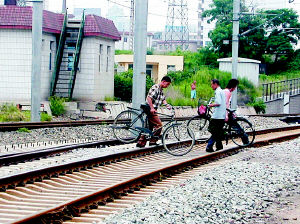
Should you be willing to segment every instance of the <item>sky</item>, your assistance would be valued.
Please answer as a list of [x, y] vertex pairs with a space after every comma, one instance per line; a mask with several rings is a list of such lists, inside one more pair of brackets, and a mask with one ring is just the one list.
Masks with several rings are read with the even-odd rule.
[[[114, 5], [116, 5], [122, 8], [125, 16], [129, 21], [130, 9], [129, 11], [130, 4], [130, 0], [67, 0], [68, 13], [73, 13], [74, 8], [101, 8], [101, 16], [106, 18], [108, 9]], [[163, 31], [166, 23], [167, 12], [168, 6], [168, 0], [148, 0], [148, 31]], [[300, 16], [300, 0], [296, 0], [292, 3], [288, 3], [290, 0], [246, 0], [246, 4], [269, 9], [286, 7], [290, 7], [298, 11], [298, 15]], [[196, 28], [197, 24], [197, 14], [198, 0], [188, 0], [188, 7], [189, 23]], [[62, 5], [62, 0], [48, 0], [49, 4], [49, 10], [58, 12], [61, 11]]]

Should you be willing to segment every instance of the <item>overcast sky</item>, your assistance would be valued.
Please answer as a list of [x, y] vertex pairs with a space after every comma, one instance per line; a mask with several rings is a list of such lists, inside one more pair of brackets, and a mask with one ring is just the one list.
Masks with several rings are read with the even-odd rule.
[[[114, 2], [118, 3], [118, 6], [122, 8], [125, 15], [127, 16], [131, 15], [128, 7], [130, 6], [130, 0], [73, 0], [67, 0], [68, 13], [73, 13], [74, 8], [101, 8], [101, 16], [106, 17], [107, 13], [107, 9], [111, 7], [116, 4]], [[148, 31], [163, 31], [166, 23], [166, 19], [168, 6], [168, 0], [148, 0], [148, 9], [149, 13], [148, 18]], [[287, 2], [290, 0], [246, 0], [248, 5], [251, 4], [259, 7], [270, 8], [268, 9], [279, 7], [279, 8], [286, 7], [291, 7], [298, 11], [298, 14], [300, 14], [300, 0], [294, 0], [294, 2], [290, 4]], [[197, 21], [197, 17], [198, 0], [188, 0], [188, 6], [189, 24], [194, 24], [196, 27]], [[49, 4], [49, 10], [54, 11], [60, 11], [62, 7], [62, 0], [48, 0]], [[125, 6], [119, 6], [123, 4]]]

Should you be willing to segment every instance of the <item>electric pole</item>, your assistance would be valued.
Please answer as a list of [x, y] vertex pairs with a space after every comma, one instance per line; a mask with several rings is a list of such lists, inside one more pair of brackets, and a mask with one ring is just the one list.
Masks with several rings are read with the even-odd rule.
[[32, 63], [31, 86], [31, 122], [40, 122], [40, 104], [41, 98], [40, 94], [41, 82], [41, 66], [42, 54], [41, 56], [42, 48], [42, 32], [43, 10], [43, 0], [31, 0], [33, 3], [32, 29]]
[[[233, 24], [232, 43], [232, 78], [237, 79], [238, 59], [239, 38], [239, 22], [240, 4], [240, 0], [233, 0]], [[236, 109], [237, 107], [237, 90], [235, 90], [232, 95], [231, 105], [232, 109]]]
[[133, 43], [134, 45], [133, 41], [135, 40], [133, 40], [134, 24], [134, 11], [135, 7], [134, 0], [131, 0], [130, 15], [130, 23], [129, 38], [129, 49], [132, 50], [133, 50]]
[[147, 26], [148, 4], [148, 0], [135, 0], [135, 13], [134, 36], [134, 52], [133, 75], [133, 81], [132, 100], [132, 104], [133, 108], [139, 109], [141, 103], [145, 102], [146, 84], [146, 63], [147, 41]]

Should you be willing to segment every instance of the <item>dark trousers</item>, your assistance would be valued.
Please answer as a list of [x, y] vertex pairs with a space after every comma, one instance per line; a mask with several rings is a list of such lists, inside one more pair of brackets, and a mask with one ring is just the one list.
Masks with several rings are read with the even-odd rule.
[[[156, 143], [161, 133], [162, 129], [162, 124], [161, 120], [157, 114], [148, 114], [147, 117], [148, 117], [149, 129], [150, 130], [153, 132], [154, 136], [155, 137], [150, 139], [150, 143]], [[139, 147], [143, 147], [147, 144], [146, 143], [147, 140], [145, 135], [141, 135], [140, 140], [139, 138], [138, 143]]]
[[[157, 114], [151, 114], [149, 115], [148, 116], [149, 128], [154, 134], [154, 136], [159, 137], [161, 133], [162, 129], [162, 124], [161, 120]], [[153, 138], [155, 139], [151, 139], [150, 142], [156, 142], [157, 140], [157, 138]]]
[[223, 119], [211, 119], [210, 123], [209, 124], [208, 130], [211, 134], [211, 136], [209, 140], [208, 141], [207, 148], [212, 150], [214, 143], [216, 143], [216, 147], [217, 149], [221, 149], [223, 148], [222, 141], [224, 134], [223, 128], [225, 123], [225, 120]]

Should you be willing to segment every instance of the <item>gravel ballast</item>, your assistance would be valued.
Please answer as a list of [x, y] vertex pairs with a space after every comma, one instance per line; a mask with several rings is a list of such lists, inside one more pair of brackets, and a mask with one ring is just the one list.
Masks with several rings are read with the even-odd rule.
[[[0, 132], [0, 145], [8, 145], [29, 143], [53, 141], [65, 141], [80, 140], [84, 139], [89, 140], [100, 140], [113, 139], [114, 137], [112, 129], [109, 125], [86, 125], [88, 126], [72, 127], [43, 128], [39, 129], [32, 129], [29, 133], [25, 132], [12, 131], [10, 132]], [[249, 121], [253, 124], [256, 130], [268, 128], [284, 127], [289, 125], [286, 123], [281, 121], [277, 118], [259, 117], [248, 117]]]
[[[295, 140], [259, 148], [254, 148], [246, 149], [242, 152], [236, 155], [226, 158], [227, 162], [219, 165], [215, 165], [210, 169], [206, 169], [197, 176], [167, 190], [155, 194], [142, 203], [135, 206], [131, 209], [126, 209], [122, 214], [114, 215], [109, 217], [101, 223], [111, 223], [118, 224], [137, 223], [142, 224], [151, 223], [188, 223], [192, 224], [205, 223], [285, 223], [289, 218], [282, 220], [275, 219], [278, 208], [283, 208], [288, 205], [292, 201], [286, 202], [286, 196], [299, 196], [300, 184], [300, 137]], [[291, 220], [297, 220], [296, 214], [295, 217], [290, 217]], [[276, 209], [269, 209], [275, 206]]]

